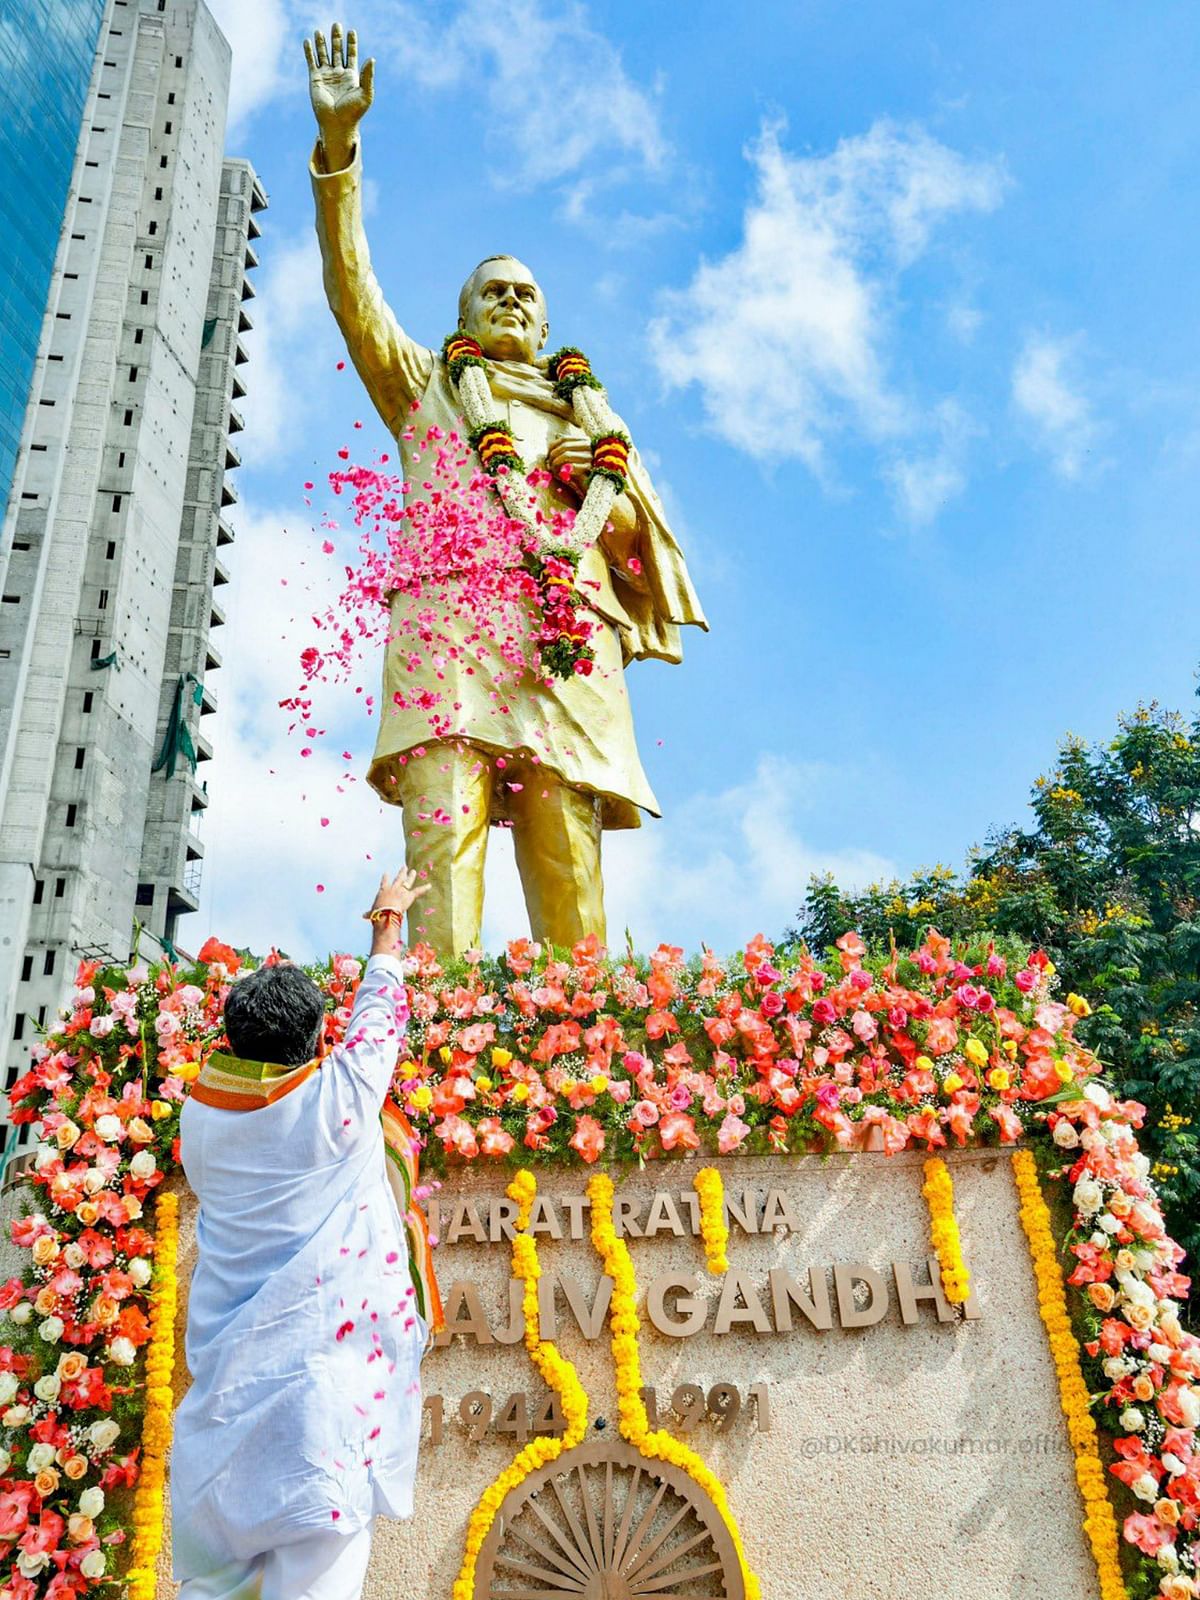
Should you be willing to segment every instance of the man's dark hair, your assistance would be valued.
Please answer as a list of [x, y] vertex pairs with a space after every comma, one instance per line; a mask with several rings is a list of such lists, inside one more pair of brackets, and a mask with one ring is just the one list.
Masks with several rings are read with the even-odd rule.
[[314, 1058], [326, 1002], [319, 987], [300, 967], [283, 963], [259, 968], [232, 984], [225, 1003], [224, 1022], [232, 1053], [244, 1059], [287, 1065], [300, 1065]]

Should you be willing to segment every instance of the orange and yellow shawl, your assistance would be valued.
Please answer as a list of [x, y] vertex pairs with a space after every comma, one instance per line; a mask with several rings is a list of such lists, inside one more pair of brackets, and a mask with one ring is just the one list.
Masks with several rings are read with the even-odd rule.
[[[417, 1198], [419, 1142], [401, 1108], [390, 1097], [385, 1100], [381, 1114], [389, 1180], [405, 1230], [412, 1281], [419, 1312], [433, 1335], [445, 1328], [443, 1309], [435, 1274], [427, 1221]], [[200, 1103], [224, 1110], [247, 1112], [270, 1106], [308, 1080], [323, 1064], [320, 1056], [295, 1067], [248, 1060], [223, 1052], [212, 1052], [192, 1087], [192, 1096]]]

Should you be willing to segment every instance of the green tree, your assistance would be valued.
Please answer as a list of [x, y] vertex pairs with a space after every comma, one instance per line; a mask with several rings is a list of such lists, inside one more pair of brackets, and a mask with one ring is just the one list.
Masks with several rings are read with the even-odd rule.
[[1142, 1141], [1173, 1230], [1193, 1261], [1200, 1260], [1200, 836], [1200, 723], [1152, 704], [1121, 718], [1113, 741], [1092, 747], [1073, 737], [1063, 742], [1053, 771], [1036, 779], [1032, 793], [1033, 825], [994, 832], [959, 873], [942, 866], [917, 871], [912, 878], [848, 893], [827, 877], [812, 879], [791, 937], [819, 950], [853, 927], [870, 943], [894, 939], [901, 948], [915, 947], [931, 924], [949, 936], [976, 939], [982, 934], [1015, 935], [1045, 949], [1059, 969], [1063, 991], [1086, 995], [1094, 1009], [1079, 1031], [1100, 1056], [1119, 1093], [1148, 1106]]

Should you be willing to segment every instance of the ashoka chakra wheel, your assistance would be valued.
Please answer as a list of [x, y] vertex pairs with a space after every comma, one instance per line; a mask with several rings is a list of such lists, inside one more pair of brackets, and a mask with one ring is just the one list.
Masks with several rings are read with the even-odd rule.
[[687, 1600], [744, 1600], [743, 1577], [730, 1533], [711, 1498], [680, 1468], [644, 1457], [623, 1440], [592, 1440], [569, 1451], [533, 1473], [507, 1495], [481, 1549], [476, 1568], [475, 1600]]

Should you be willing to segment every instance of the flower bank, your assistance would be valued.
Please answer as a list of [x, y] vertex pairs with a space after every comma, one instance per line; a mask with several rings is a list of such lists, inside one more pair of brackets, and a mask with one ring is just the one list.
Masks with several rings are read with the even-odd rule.
[[[443, 967], [420, 946], [409, 959], [410, 1021], [394, 1089], [418, 1135], [448, 1327], [424, 1363], [425, 1437], [416, 1498], [423, 1530], [381, 1529], [372, 1583], [459, 1600], [511, 1591], [582, 1593], [615, 1573], [629, 1594], [823, 1596], [849, 1583], [873, 1593], [872, 1564], [913, 1595], [1009, 1593], [1018, 1575], [1038, 1597], [1198, 1597], [1200, 1345], [1179, 1320], [1188, 1286], [1136, 1139], [1143, 1108], [1117, 1098], [1074, 1030], [1087, 1002], [1058, 992], [1053, 966], [1036, 951], [952, 946], [933, 932], [915, 952], [869, 952], [850, 934], [824, 959], [754, 941], [731, 962], [663, 946], [647, 958], [609, 956], [591, 941], [560, 958], [527, 942]], [[10, 1226], [23, 1266], [0, 1287], [0, 1600], [155, 1593], [182, 1282], [194, 1208], [176, 1179], [178, 1112], [207, 1052], [222, 1046], [223, 998], [246, 958], [211, 939], [191, 967], [80, 968], [72, 1003], [10, 1093], [16, 1119], [40, 1122], [40, 1141]], [[316, 975], [328, 991], [327, 1044], [344, 1031], [362, 963], [340, 955]]]

